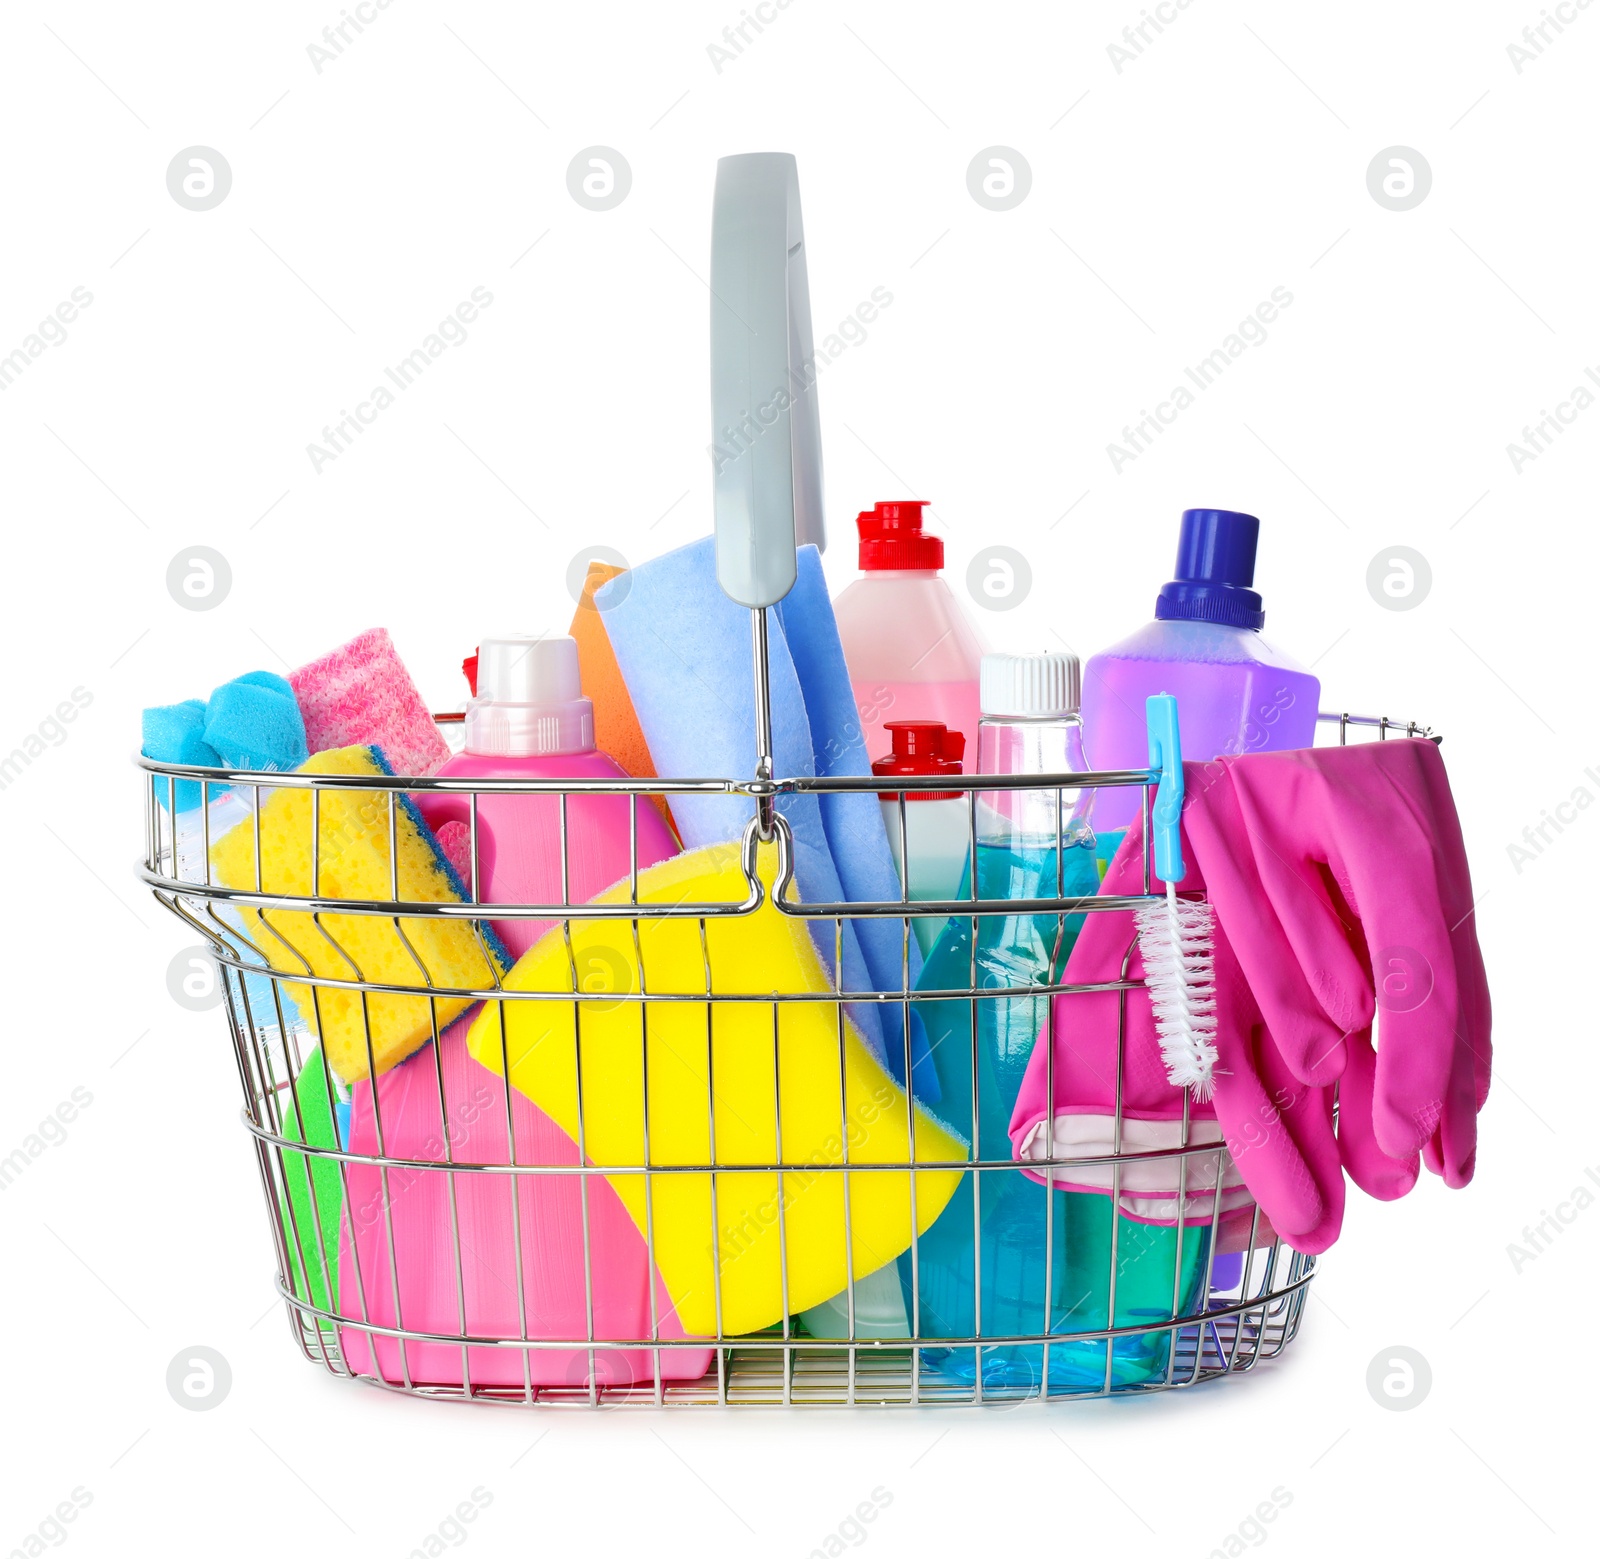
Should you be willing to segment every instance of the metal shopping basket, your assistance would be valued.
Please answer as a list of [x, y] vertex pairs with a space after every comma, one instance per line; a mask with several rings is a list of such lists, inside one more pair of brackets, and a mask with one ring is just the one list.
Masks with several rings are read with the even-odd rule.
[[[144, 880], [167, 908], [201, 936], [215, 960], [274, 1240], [278, 1286], [301, 1352], [330, 1371], [424, 1396], [548, 1405], [1001, 1403], [1066, 1394], [1100, 1396], [1189, 1385], [1250, 1368], [1282, 1351], [1297, 1332], [1315, 1263], [1263, 1229], [1258, 1209], [1229, 1276], [1216, 1247], [1222, 1200], [1216, 1197], [1199, 1282], [1181, 1240], [1163, 1254], [1117, 1248], [1137, 1227], [1117, 1218], [1104, 1275], [1077, 1273], [1074, 1280], [1100, 1286], [1109, 1316], [1135, 1262], [1167, 1261], [1173, 1302], [1168, 1314], [1124, 1325], [1062, 1327], [1053, 1298], [1041, 1303], [1037, 1330], [998, 1336], [980, 1325], [971, 1335], [920, 1336], [915, 1240], [900, 1259], [908, 1320], [904, 1339], [858, 1335], [851, 1302], [844, 1338], [815, 1337], [790, 1311], [761, 1334], [667, 1335], [656, 1307], [634, 1335], [597, 1331], [590, 1239], [591, 1188], [627, 1175], [643, 1180], [647, 1204], [658, 1182], [687, 1171], [716, 1181], [753, 1172], [843, 1180], [869, 1172], [850, 1164], [848, 1137], [836, 1163], [721, 1164], [611, 1163], [462, 1158], [448, 1124], [421, 1156], [350, 1148], [347, 1134], [319, 1136], [311, 1127], [315, 1098], [366, 1091], [381, 1134], [381, 1096], [364, 1081], [347, 1090], [335, 1081], [302, 1009], [316, 1007], [315, 991], [417, 997], [433, 1009], [430, 1045], [405, 1064], [425, 1088], [438, 1090], [432, 1113], [448, 1123], [460, 1112], [435, 1059], [446, 1001], [538, 999], [507, 992], [498, 978], [480, 987], [440, 987], [420, 960], [410, 983], [315, 974], [274, 945], [265, 919], [247, 933], [244, 915], [264, 909], [305, 913], [335, 947], [334, 917], [370, 917], [401, 936], [427, 917], [458, 917], [484, 937], [483, 906], [282, 894], [221, 885], [210, 869], [212, 819], [231, 804], [248, 832], [275, 791], [308, 791], [314, 820], [330, 796], [368, 798], [393, 839], [403, 793], [442, 790], [466, 795], [473, 819], [486, 794], [555, 797], [564, 824], [574, 798], [604, 794], [632, 799], [713, 793], [748, 798], [752, 809], [741, 860], [748, 891], [742, 902], [651, 906], [649, 916], [690, 921], [704, 940], [709, 918], [753, 914], [768, 895], [784, 914], [822, 924], [837, 943], [848, 920], [890, 916], [909, 933], [912, 915], [1060, 917], [1133, 908], [1144, 896], [799, 905], [781, 897], [793, 864], [778, 798], [813, 791], [881, 790], [881, 778], [528, 782], [266, 774], [139, 761], [149, 784]], [[458, 1196], [461, 1182], [576, 1179], [586, 1316], [568, 1335], [544, 1331], [526, 1292], [513, 1335], [485, 1335], [469, 1325]], [[398, 1301], [369, 1311], [361, 1260], [351, 1261], [350, 1209], [367, 1206], [391, 1297], [403, 1287], [397, 1265], [423, 1256], [395, 1238], [395, 1213], [430, 1177], [444, 1185], [452, 1214], [426, 1258], [455, 1271], [457, 1324], [433, 1330], [408, 1325]], [[1178, 1147], [1085, 1159], [1064, 1154], [1029, 1161], [1038, 1173], [1101, 1166], [1117, 1203], [1122, 1178], [1154, 1158], [1179, 1161], [1179, 1184], [1222, 1185], [1232, 1158], [1224, 1144], [1191, 1139], [1186, 1111]], [[916, 789], [963, 796], [973, 821], [980, 789], [1145, 785], [1147, 810], [1160, 776], [1131, 772], [915, 779]], [[646, 990], [588, 989], [574, 961], [568, 995], [574, 1010], [682, 1001]], [[1048, 979], [1028, 988], [982, 985], [940, 991], [978, 1003], [1107, 990]], [[984, 1368], [950, 1372], [941, 1360], [1031, 1350], [1038, 1363], [1033, 1378], [995, 1380]], [[975, 1150], [958, 1162], [874, 1163], [874, 1175], [956, 1168], [968, 1176], [1019, 1176], [1012, 1159], [979, 1158]], [[494, 905], [494, 917], [558, 921], [570, 952], [572, 925], [602, 913], [594, 905]], [[913, 1003], [909, 973], [900, 991], [780, 995], [760, 1004], [771, 1011], [775, 1050], [778, 1009], [800, 1001]], [[1323, 714], [1323, 732], [1346, 742], [1354, 729], [1427, 738], [1425, 727], [1389, 719]], [[513, 1287], [525, 1286], [516, 1194], [504, 1196], [499, 1230]], [[771, 889], [759, 879], [752, 852], [765, 831], [777, 844], [782, 867]], [[483, 1070], [493, 1095], [478, 1106], [509, 1120], [514, 1104], [512, 1084]], [[180, 781], [223, 799], [183, 815], [172, 810]], [[635, 865], [628, 902], [612, 909], [636, 927], [642, 918]], [[573, 1362], [557, 1382], [532, 1361], [553, 1350]], [[1052, 1364], [1069, 1348], [1080, 1350], [1073, 1378], [1051, 1382]], [[417, 1366], [416, 1346], [460, 1360], [445, 1371]], [[1137, 1383], [1127, 1381], [1122, 1355], [1137, 1346], [1147, 1363]], [[332, 1292], [341, 1267], [357, 1279], [337, 1305]], [[1083, 1381], [1082, 1352], [1104, 1365], [1101, 1379]], [[704, 1363], [690, 1379], [670, 1363], [675, 1355]], [[648, 1223], [641, 1236], [652, 1271], [657, 1257]], [[511, 1367], [479, 1369], [489, 1350]], [[349, 1359], [353, 1339], [364, 1340], [359, 1368]], [[1119, 1072], [1116, 1142], [1123, 1122]], [[766, 674], [758, 639], [756, 676]]]
[[[719, 428], [766, 399], [769, 383], [793, 383], [796, 394], [717, 477], [718, 579], [751, 614], [756, 748], [750, 776], [637, 780], [525, 781], [232, 771], [143, 760], [147, 823], [141, 878], [214, 957], [274, 1242], [277, 1287], [301, 1353], [333, 1374], [431, 1398], [537, 1405], [988, 1404], [1166, 1390], [1247, 1370], [1281, 1352], [1298, 1332], [1315, 1261], [1281, 1243], [1252, 1209], [1234, 1249], [1219, 1254], [1223, 1196], [1212, 1194], [1212, 1215], [1150, 1244], [1121, 1212], [1122, 1180], [1157, 1158], [1174, 1167], [1181, 1208], [1189, 1185], [1221, 1187], [1232, 1160], [1226, 1144], [1190, 1131], [1187, 1102], [1176, 1147], [1125, 1148], [1120, 1061], [1110, 1154], [1031, 1158], [1038, 1174], [1093, 1166], [1108, 1177], [1105, 1263], [1070, 1275], [1096, 1297], [1085, 1312], [1042, 1290], [1036, 1323], [997, 1335], [978, 1298], [971, 1331], [925, 1327], [918, 1191], [938, 1176], [962, 1186], [1025, 1173], [1011, 1158], [925, 1155], [910, 1091], [891, 1092], [902, 1155], [864, 1159], [844, 1109], [848, 1004], [898, 1008], [909, 1078], [915, 985], [908, 951], [897, 990], [850, 989], [841, 950], [850, 923], [888, 918], [910, 948], [913, 918], [1036, 917], [1053, 919], [1134, 908], [1152, 893], [1102, 896], [999, 899], [909, 900], [802, 903], [791, 894], [795, 848], [783, 798], [886, 790], [885, 779], [775, 775], [766, 612], [793, 584], [796, 541], [821, 540], [820, 485], [797, 187], [791, 158], [727, 158], [720, 169], [713, 264], [713, 382]], [[633, 938], [673, 925], [709, 948], [719, 925], [777, 911], [832, 945], [831, 989], [722, 995], [706, 951], [702, 987], [653, 989], [641, 953], [634, 978], [592, 980], [574, 952], [582, 927], [607, 920]], [[493, 906], [492, 918], [543, 921], [562, 977], [540, 989], [508, 989], [478, 887], [479, 804], [513, 794], [558, 818], [563, 890], [559, 902]], [[743, 798], [749, 805], [732, 896], [713, 901], [642, 902], [637, 820], [641, 807], [691, 794]], [[526, 1144], [528, 1109], [505, 1051], [498, 1071], [460, 1058], [461, 1012], [482, 1001], [484, 1013], [539, 1001], [570, 1011], [576, 1107], [567, 1129]], [[674, 1006], [704, 1025], [705, 1157], [692, 1163], [663, 1153], [652, 1135], [649, 1033]], [[821, 1155], [786, 1146], [782, 1020], [810, 1002], [838, 1032], [839, 1132]], [[737, 1000], [771, 1028], [743, 1060], [770, 1067], [771, 1153], [730, 1159], [716, 1148], [725, 1053], [713, 1047], [714, 1011]], [[414, 899], [401, 893], [401, 833], [410, 826], [406, 797], [436, 791], [467, 798], [467, 900]], [[585, 1095], [591, 1021], [630, 1013], [645, 1101], [639, 1150], [605, 1162], [590, 1151], [611, 1100]], [[597, 797], [613, 797], [632, 814], [628, 887], [606, 904], [575, 904], [567, 890], [571, 808]], [[718, 1210], [769, 1183], [770, 1226], [736, 1238], [768, 1239], [782, 1301], [760, 1329], [732, 1330], [724, 1317], [732, 1260]], [[834, 1336], [791, 1305], [796, 1182], [812, 1207], [838, 1205], [842, 1281]], [[715, 1320], [686, 1328], [658, 1274], [667, 1236], [662, 1209], [702, 1187]], [[899, 1334], [860, 1323], [861, 1267], [851, 1229], [867, 1181], [905, 1198], [905, 1233], [875, 1274], [901, 1296]], [[963, 797], [975, 851], [979, 792], [1033, 788], [1061, 797], [1088, 787], [1144, 787], [1145, 827], [1162, 773], [1130, 771], [1018, 776], [915, 777], [914, 791]], [[352, 806], [389, 869], [388, 893], [337, 897], [325, 885], [326, 854]], [[1057, 993], [1117, 992], [1125, 1027], [1128, 961], [1120, 980], [1101, 986], [964, 984], [937, 993], [968, 1004], [974, 1069], [978, 1064], [978, 1003], [1026, 999], [1043, 1004], [1053, 1038]], [[288, 796], [307, 827], [306, 891], [285, 892], [261, 839]], [[392, 1070], [380, 1065], [379, 1016], [400, 1000], [424, 1016], [423, 1044]], [[426, 941], [442, 927], [480, 950], [482, 979], [440, 981]], [[1415, 723], [1323, 714], [1326, 735], [1429, 736]], [[356, 1077], [330, 1067], [328, 1036], [336, 1003], [358, 1039]], [[631, 1241], [631, 1322], [615, 1324], [616, 1250]], [[375, 935], [406, 951], [415, 971], [361, 966]], [[974, 1296], [981, 1296], [984, 1199], [970, 1194]], [[1118, 1296], [1136, 1282], [1161, 1301], [1128, 1318]], [[227, 836], [245, 845], [224, 881], [213, 852]], [[438, 1124], [424, 1140], [400, 1132], [401, 1110]], [[409, 1298], [425, 1278], [442, 1298], [420, 1317]], [[1054, 1272], [1052, 1213], [1037, 1231], [1046, 1274]], [[908, 792], [898, 791], [903, 840]]]

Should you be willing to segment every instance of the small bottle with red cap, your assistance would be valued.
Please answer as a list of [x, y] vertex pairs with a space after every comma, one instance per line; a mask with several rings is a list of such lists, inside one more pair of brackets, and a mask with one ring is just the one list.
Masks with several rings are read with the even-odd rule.
[[[949, 900], [959, 898], [969, 850], [968, 809], [962, 792], [906, 790], [902, 808], [901, 791], [880, 791], [879, 795], [895, 865], [910, 901]], [[892, 743], [890, 752], [872, 760], [873, 775], [907, 782], [918, 776], [960, 776], [966, 743], [963, 733], [931, 720], [892, 720], [882, 727]], [[926, 958], [946, 924], [946, 917], [919, 917], [911, 922], [921, 950]]]
[[868, 754], [882, 754], [890, 745], [882, 734], [886, 722], [935, 721], [964, 737], [966, 754], [975, 754], [979, 716], [978, 670], [985, 646], [942, 575], [944, 540], [923, 530], [924, 501], [880, 502], [857, 516], [861, 576], [836, 599], [835, 614]]

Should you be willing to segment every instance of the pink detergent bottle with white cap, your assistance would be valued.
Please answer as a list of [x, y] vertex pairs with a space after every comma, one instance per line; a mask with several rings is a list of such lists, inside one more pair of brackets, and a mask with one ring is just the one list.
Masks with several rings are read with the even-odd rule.
[[[581, 693], [577, 642], [570, 637], [503, 636], [484, 640], [479, 646], [477, 694], [465, 712], [465, 751], [449, 759], [436, 773], [436, 778], [628, 779], [611, 757], [595, 748], [592, 702]], [[558, 903], [563, 901], [561, 798], [555, 795], [478, 795], [476, 897], [483, 903]], [[566, 901], [578, 906], [630, 874], [634, 820], [640, 871], [679, 852], [658, 810], [646, 798], [615, 795], [571, 795], [565, 805]], [[449, 820], [471, 825], [469, 797], [431, 791], [415, 798], [425, 818], [436, 829]], [[506, 918], [492, 923], [515, 957], [520, 957], [553, 925], [553, 921]]]
[[834, 602], [836, 620], [868, 755], [889, 751], [891, 744], [883, 729], [888, 721], [936, 721], [963, 735], [967, 754], [976, 753], [979, 715], [978, 676], [984, 645], [941, 574], [944, 562], [944, 540], [923, 530], [924, 501], [880, 502], [857, 516], [860, 576]]
[[[613, 1385], [699, 1378], [712, 1356], [703, 1348], [517, 1348], [516, 1341], [585, 1337], [681, 1341], [685, 1335], [641, 1237], [610, 1183], [602, 1176], [456, 1174], [447, 1165], [482, 1164], [570, 1167], [583, 1163], [575, 1142], [542, 1111], [467, 1054], [463, 1020], [378, 1080], [352, 1089], [351, 1151], [440, 1165], [397, 1173], [351, 1164], [341, 1247], [340, 1314], [381, 1330], [343, 1327], [345, 1354], [355, 1372], [417, 1385], [514, 1387]], [[478, 794], [476, 816], [476, 897], [486, 903], [581, 905], [605, 888], [678, 852], [674, 840], [648, 798], [570, 794], [563, 814], [560, 794]], [[592, 703], [580, 691], [577, 645], [573, 638], [488, 638], [480, 645], [477, 692], [465, 715], [466, 750], [439, 768], [435, 777], [575, 780], [628, 778], [594, 743]], [[426, 791], [416, 801], [430, 824], [471, 823], [469, 796]], [[503, 917], [492, 924], [519, 958], [556, 921]], [[403, 1346], [383, 1328], [484, 1339], [485, 1347], [408, 1340]], [[576, 978], [585, 989], [604, 989], [614, 971], [577, 969]]]

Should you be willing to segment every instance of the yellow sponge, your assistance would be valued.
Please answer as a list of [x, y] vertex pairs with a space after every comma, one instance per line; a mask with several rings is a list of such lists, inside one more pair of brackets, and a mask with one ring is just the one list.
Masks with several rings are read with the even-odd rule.
[[[645, 1061], [648, 1056], [650, 1166], [785, 1165], [783, 1175], [768, 1171], [653, 1174], [647, 1207], [645, 1178], [637, 1173], [607, 1177], [642, 1233], [652, 1232], [658, 1268], [687, 1333], [715, 1333], [718, 1273], [724, 1333], [754, 1331], [839, 1293], [846, 1285], [844, 1175], [817, 1169], [846, 1161], [853, 1166], [909, 1163], [908, 1128], [914, 1118], [915, 1162], [961, 1162], [966, 1145], [909, 1101], [835, 1002], [712, 1001], [673, 1002], [488, 1001], [468, 1032], [469, 1051], [486, 1067], [502, 1073], [570, 1135], [578, 1139], [578, 1029], [581, 1023], [583, 1146], [589, 1162], [611, 1169], [645, 1165]], [[642, 957], [646, 992], [720, 996], [826, 993], [831, 985], [804, 921], [780, 914], [770, 899], [776, 852], [763, 846], [757, 869], [770, 892], [759, 910], [739, 917], [572, 921], [570, 959], [560, 931], [550, 932], [521, 958], [507, 980], [507, 990], [562, 992], [591, 991], [638, 992]], [[863, 1169], [848, 1176], [854, 1274], [862, 1277], [897, 1257], [912, 1241], [911, 1172]], [[737, 847], [721, 845], [681, 855], [639, 874], [639, 900], [645, 904], [740, 903], [748, 894]], [[943, 1169], [915, 1172], [917, 1233], [930, 1227], [957, 1188], [960, 1171]], [[624, 883], [593, 902], [628, 902]], [[781, 1153], [775, 1101], [781, 1092]], [[707, 1129], [714, 1100], [715, 1145]]]
[[[486, 925], [481, 942], [469, 920], [322, 913], [319, 924], [309, 911], [242, 909], [242, 929], [276, 970], [411, 986], [483, 988], [494, 984], [489, 958], [505, 969], [511, 961]], [[331, 1067], [348, 1083], [382, 1073], [416, 1050], [471, 1003], [467, 999], [372, 993], [291, 983], [286, 986], [320, 1040]], [[392, 901], [388, 792], [335, 789], [322, 791], [318, 817], [318, 897]], [[300, 896], [312, 895], [312, 791], [289, 788], [273, 790], [259, 809], [261, 892]], [[460, 902], [467, 896], [411, 802], [402, 796], [395, 807], [399, 899], [414, 902]], [[255, 825], [245, 819], [212, 847], [214, 879], [227, 887], [255, 891]], [[357, 745], [314, 754], [298, 773], [387, 775], [392, 772], [378, 749]]]

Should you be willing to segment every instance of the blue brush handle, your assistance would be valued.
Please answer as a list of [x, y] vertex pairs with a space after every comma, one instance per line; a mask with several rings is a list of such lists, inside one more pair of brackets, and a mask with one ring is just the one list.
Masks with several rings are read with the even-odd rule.
[[1180, 820], [1184, 797], [1184, 783], [1176, 697], [1169, 694], [1155, 694], [1147, 698], [1147, 722], [1151, 779], [1158, 786], [1152, 810], [1153, 862], [1155, 876], [1163, 882], [1177, 883], [1186, 873], [1181, 847]]

